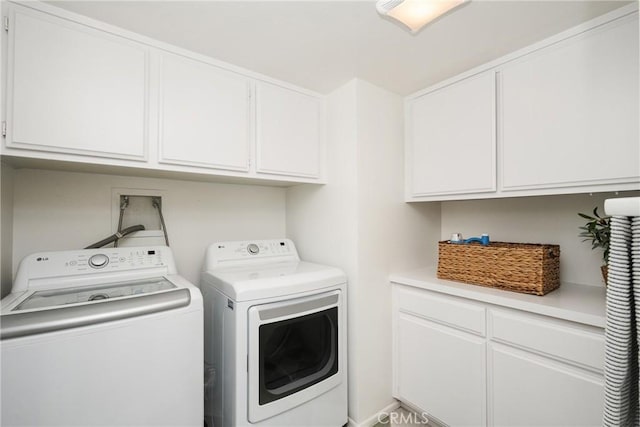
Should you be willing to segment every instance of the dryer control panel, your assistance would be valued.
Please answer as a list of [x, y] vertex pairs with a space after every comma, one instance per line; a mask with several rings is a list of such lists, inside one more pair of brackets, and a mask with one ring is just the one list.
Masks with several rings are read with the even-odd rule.
[[250, 263], [256, 261], [267, 261], [271, 262], [286, 261], [300, 261], [295, 245], [288, 239], [279, 239], [277, 240], [264, 240], [242, 241], [218, 242], [211, 245], [207, 249], [205, 269], [209, 270], [217, 267], [223, 265], [227, 266], [235, 263], [240, 264]]

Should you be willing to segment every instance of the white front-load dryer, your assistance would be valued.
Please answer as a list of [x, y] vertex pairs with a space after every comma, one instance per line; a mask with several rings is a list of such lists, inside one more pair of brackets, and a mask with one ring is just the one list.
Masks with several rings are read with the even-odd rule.
[[224, 242], [212, 244], [208, 249], [201, 284], [205, 309], [205, 420], [209, 426], [341, 426], [347, 424], [346, 275], [337, 268], [300, 261], [293, 242], [284, 239], [276, 240]]

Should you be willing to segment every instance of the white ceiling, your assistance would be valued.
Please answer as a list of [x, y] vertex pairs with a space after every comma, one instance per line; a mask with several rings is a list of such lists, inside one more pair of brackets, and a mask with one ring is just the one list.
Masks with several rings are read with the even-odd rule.
[[356, 77], [402, 95], [411, 93], [626, 4], [620, 1], [530, 1], [518, 0], [504, 1], [474, 0], [413, 35], [377, 14], [374, 1], [236, 1], [50, 1], [57, 6], [260, 73], [322, 93], [327, 93]]

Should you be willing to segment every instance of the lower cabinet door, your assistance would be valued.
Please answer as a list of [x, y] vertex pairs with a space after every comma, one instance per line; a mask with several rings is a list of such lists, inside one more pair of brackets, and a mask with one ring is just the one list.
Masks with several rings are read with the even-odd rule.
[[450, 426], [486, 426], [486, 420], [486, 345], [484, 339], [404, 313], [399, 313], [397, 321], [397, 388], [400, 399], [418, 408]]
[[602, 421], [604, 394], [604, 381], [601, 375], [567, 365], [563, 363], [530, 353], [491, 343], [489, 350], [490, 377], [489, 382], [490, 393], [489, 398], [490, 407], [489, 414], [490, 424], [497, 426], [593, 426], [601, 425]]

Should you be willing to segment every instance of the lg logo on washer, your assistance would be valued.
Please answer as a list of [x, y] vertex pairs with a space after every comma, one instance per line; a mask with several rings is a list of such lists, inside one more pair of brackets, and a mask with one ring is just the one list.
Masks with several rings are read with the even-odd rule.
[[47, 261], [50, 259], [47, 257], [40, 257], [36, 258], [36, 261], [40, 262], [43, 261]]

